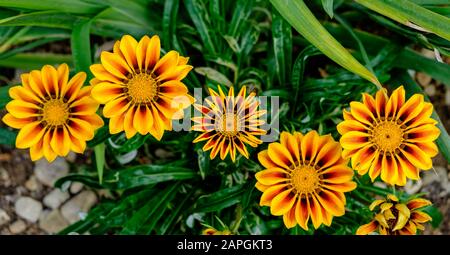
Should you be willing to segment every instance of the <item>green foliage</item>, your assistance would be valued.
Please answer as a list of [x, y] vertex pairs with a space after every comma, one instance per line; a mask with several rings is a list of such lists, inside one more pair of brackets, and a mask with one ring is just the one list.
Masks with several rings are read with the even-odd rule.
[[[126, 34], [136, 37], [157, 34], [161, 36], [163, 51], [175, 50], [190, 58], [189, 63], [196, 68], [183, 80], [191, 91], [196, 88], [215, 88], [219, 84], [238, 89], [245, 85], [260, 95], [280, 97], [280, 111], [269, 114], [271, 120], [279, 119], [281, 131], [306, 131], [314, 129], [323, 134], [331, 133], [338, 140], [336, 124], [342, 121], [342, 111], [351, 101], [360, 100], [362, 92], [374, 93], [380, 83], [395, 87], [403, 84], [409, 94], [424, 92], [411, 78], [406, 71], [411, 70], [423, 72], [450, 87], [450, 69], [448, 65], [420, 55], [414, 49], [422, 47], [450, 56], [448, 1], [438, 0], [362, 1], [317, 0], [313, 1], [261, 0], [184, 0], [149, 0], [129, 1], [101, 0], [0, 0], [0, 66], [6, 70], [19, 69], [26, 71], [40, 68], [45, 64], [69, 63], [72, 72], [85, 71], [91, 79], [89, 65], [99, 61], [98, 49]], [[55, 186], [64, 188], [67, 182], [80, 182], [91, 188], [104, 190], [108, 195], [85, 218], [63, 230], [60, 234], [76, 233], [111, 234], [200, 234], [204, 224], [222, 229], [221, 221], [237, 234], [354, 234], [359, 225], [369, 222], [371, 214], [367, 207], [376, 195], [386, 195], [393, 190], [374, 187], [366, 177], [355, 177], [359, 188], [347, 195], [347, 214], [334, 218], [331, 227], [324, 226], [317, 230], [304, 231], [298, 227], [287, 231], [281, 218], [270, 215], [269, 208], [258, 206], [261, 192], [255, 189], [254, 173], [261, 169], [256, 156], [259, 151], [267, 147], [266, 143], [251, 151], [250, 159], [239, 157], [234, 165], [230, 160], [211, 160], [208, 152], [202, 151], [201, 146], [192, 144], [194, 132], [166, 132], [162, 140], [157, 141], [150, 136], [137, 135], [128, 141], [123, 134], [110, 135], [106, 118], [105, 126], [97, 130], [94, 139], [88, 142], [89, 152], [84, 155], [91, 158], [90, 164], [72, 166], [75, 172], [57, 181]], [[435, 112], [433, 116], [438, 121], [441, 134], [437, 142], [440, 151], [450, 163], [450, 137]], [[16, 131], [0, 127], [0, 144], [14, 146]], [[8, 90], [12, 84], [0, 87], [0, 107], [4, 108], [9, 99]], [[438, 226], [442, 217], [434, 206], [426, 209], [433, 216], [433, 227]], [[56, 42], [69, 46], [63, 53], [54, 53], [47, 47]], [[167, 158], [156, 155], [156, 149], [164, 149], [173, 155]]]

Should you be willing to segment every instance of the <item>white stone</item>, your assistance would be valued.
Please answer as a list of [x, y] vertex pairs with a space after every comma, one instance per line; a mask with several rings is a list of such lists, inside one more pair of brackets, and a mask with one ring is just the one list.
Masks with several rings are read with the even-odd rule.
[[76, 153], [75, 153], [71, 151], [65, 158], [68, 162], [73, 163], [74, 163], [77, 157]]
[[425, 88], [424, 90], [427, 95], [432, 97], [436, 95], [436, 87], [431, 85], [426, 87]]
[[37, 179], [33, 174], [25, 183], [25, 187], [30, 191], [36, 191], [40, 189], [41, 185], [37, 180]]
[[416, 74], [416, 78], [419, 84], [423, 86], [427, 86], [431, 82], [432, 78], [426, 74], [421, 72], [419, 72]]
[[9, 222], [11, 219], [9, 215], [2, 209], [0, 207], [0, 227], [5, 224], [9, 223]]
[[67, 162], [66, 162], [64, 158], [57, 158], [51, 164], [46, 159], [42, 159], [36, 162], [35, 167], [35, 173], [38, 180], [45, 185], [53, 187], [55, 181], [62, 177], [66, 176], [69, 171], [69, 166]]
[[40, 218], [39, 223], [39, 227], [48, 233], [51, 234], [57, 233], [69, 225], [69, 224], [66, 219], [65, 220], [58, 209], [52, 211], [47, 213]]
[[17, 220], [9, 226], [9, 229], [12, 234], [19, 234], [26, 230], [27, 227], [25, 222], [21, 220]]
[[8, 187], [12, 184], [11, 183], [10, 177], [7, 170], [2, 167], [0, 167], [0, 186]]
[[15, 211], [17, 215], [26, 220], [33, 223], [37, 222], [42, 211], [43, 207], [41, 203], [29, 197], [21, 197], [16, 201], [15, 206]]
[[43, 202], [46, 206], [52, 209], [56, 209], [57, 208], [68, 199], [69, 199], [70, 195], [66, 192], [64, 192], [59, 189], [55, 189], [52, 191], [44, 197]]
[[76, 194], [78, 193], [83, 189], [84, 185], [82, 183], [78, 182], [75, 182], [71, 184], [70, 189], [70, 193], [72, 194]]
[[95, 205], [97, 201], [97, 197], [94, 192], [85, 190], [64, 204], [61, 208], [61, 212], [65, 219], [71, 224], [76, 222], [81, 219], [80, 217], [80, 213], [87, 213], [91, 207]]

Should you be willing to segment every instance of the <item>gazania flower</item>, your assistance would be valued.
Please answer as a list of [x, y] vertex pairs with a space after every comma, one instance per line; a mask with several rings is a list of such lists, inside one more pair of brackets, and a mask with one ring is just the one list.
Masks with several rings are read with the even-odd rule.
[[212, 227], [211, 227], [204, 229], [202, 232], [203, 235], [232, 235], [231, 231], [227, 229], [225, 229], [222, 231], [220, 231]]
[[143, 135], [150, 133], [158, 140], [162, 138], [164, 131], [172, 129], [172, 119], [178, 119], [182, 117], [183, 109], [192, 104], [193, 98], [188, 95], [188, 89], [181, 81], [193, 67], [187, 64], [188, 59], [179, 55], [177, 51], [170, 51], [160, 59], [160, 41], [158, 36], [149, 37], [145, 35], [138, 43], [132, 36], [126, 35], [115, 43], [113, 52], [101, 52], [101, 64], [94, 64], [90, 68], [95, 77], [91, 82], [94, 86], [92, 90], [92, 95], [99, 103], [104, 104], [103, 115], [110, 119], [109, 126], [110, 133], [115, 134], [125, 130], [126, 138], [131, 138], [138, 132]]
[[246, 97], [246, 87], [243, 86], [235, 98], [233, 87], [228, 90], [228, 96], [226, 96], [219, 85], [219, 94], [211, 89], [209, 90], [211, 95], [209, 99], [205, 99], [206, 105], [194, 104], [195, 107], [203, 116], [192, 118], [195, 123], [191, 130], [204, 132], [193, 141], [195, 143], [202, 141], [206, 141], [203, 147], [203, 151], [211, 150], [210, 159], [214, 159], [220, 151], [220, 158], [223, 160], [229, 153], [234, 163], [236, 156], [236, 150], [248, 159], [249, 155], [245, 144], [255, 147], [263, 142], [255, 136], [263, 135], [267, 132], [259, 128], [265, 122], [259, 118], [267, 112], [264, 110], [258, 110], [259, 104], [255, 97], [255, 93], [251, 93]]
[[356, 189], [356, 183], [352, 181], [354, 171], [347, 166], [348, 161], [343, 159], [341, 155], [342, 150], [340, 144], [329, 135], [319, 136], [316, 131], [311, 131], [304, 135], [295, 131], [293, 135], [286, 132], [281, 132], [280, 143], [270, 143], [267, 149], [258, 154], [259, 161], [266, 169], [256, 173], [256, 188], [263, 192], [260, 201], [260, 206], [270, 206], [270, 210], [273, 215], [282, 216], [286, 227], [291, 228], [297, 225], [308, 231], [308, 221], [311, 220], [315, 229], [319, 228], [322, 223], [330, 227], [333, 216], [344, 216], [346, 200], [344, 193]]
[[369, 209], [372, 211], [376, 210], [376, 214], [373, 221], [359, 227], [356, 233], [358, 235], [366, 235], [373, 232], [376, 232], [383, 235], [415, 235], [418, 230], [424, 230], [423, 224], [433, 219], [427, 214], [418, 210], [431, 204], [431, 202], [425, 199], [419, 198], [410, 200], [406, 204], [399, 202], [399, 199], [393, 195], [388, 195], [386, 199], [380, 200], [376, 200], [370, 205]]
[[22, 84], [11, 88], [8, 93], [13, 100], [6, 105], [7, 113], [3, 118], [3, 122], [13, 128], [20, 129], [16, 139], [16, 148], [30, 148], [30, 155], [32, 160], [37, 160], [44, 157], [51, 162], [58, 156], [66, 156], [71, 150], [80, 154], [85, 150], [86, 142], [94, 137], [94, 130], [102, 126], [104, 121], [96, 114], [98, 103], [90, 97], [91, 86], [82, 87], [87, 75], [81, 71], [69, 80], [69, 68], [65, 63], [56, 68], [46, 64], [41, 70], [35, 70], [21, 76]]
[[416, 94], [406, 101], [404, 89], [402, 85], [388, 98], [385, 91], [378, 91], [375, 98], [367, 94], [363, 94], [363, 102], [350, 102], [350, 111], [344, 111], [344, 120], [336, 127], [342, 136], [340, 141], [344, 149], [343, 154], [344, 158], [351, 158], [352, 167], [362, 176], [368, 172], [373, 182], [380, 174], [383, 181], [392, 185], [405, 185], [407, 177], [415, 180], [419, 179], [419, 169], [426, 170], [432, 168], [431, 158], [437, 155], [438, 150], [434, 142], [441, 133], [436, 126], [437, 122], [430, 117], [433, 111], [432, 103], [425, 102], [422, 95]]

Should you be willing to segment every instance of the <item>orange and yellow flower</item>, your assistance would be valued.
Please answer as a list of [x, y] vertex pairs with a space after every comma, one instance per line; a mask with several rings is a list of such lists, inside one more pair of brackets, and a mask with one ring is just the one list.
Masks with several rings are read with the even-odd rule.
[[356, 189], [356, 183], [352, 181], [354, 171], [347, 166], [348, 161], [341, 157], [342, 147], [329, 135], [321, 136], [315, 131], [310, 131], [306, 135], [296, 132], [292, 134], [285, 132], [281, 132], [280, 143], [270, 143], [268, 149], [259, 153], [258, 158], [261, 164], [266, 168], [256, 174], [257, 183], [256, 187], [263, 192], [260, 201], [260, 206], [270, 206], [270, 210], [273, 215], [282, 216], [286, 227], [291, 228], [297, 225], [308, 231], [308, 222], [310, 218], [316, 230], [323, 224], [330, 226], [334, 216], [342, 216], [345, 212], [346, 199], [344, 193]]
[[51, 162], [58, 156], [65, 156], [71, 151], [81, 153], [85, 150], [86, 142], [94, 137], [94, 130], [104, 125], [103, 121], [96, 113], [99, 106], [97, 102], [90, 97], [91, 86], [82, 87], [87, 75], [82, 71], [69, 80], [69, 69], [66, 64], [62, 64], [56, 69], [52, 66], [46, 65], [40, 70], [35, 70], [21, 75], [22, 84], [11, 88], [8, 93], [13, 100], [6, 105], [7, 112], [2, 121], [12, 128], [20, 129], [16, 139], [16, 147], [24, 149], [30, 148], [30, 155], [32, 160], [37, 160], [44, 157]]
[[99, 103], [104, 104], [103, 114], [106, 118], [110, 118], [109, 125], [110, 133], [115, 134], [125, 130], [126, 138], [131, 138], [137, 133], [144, 135], [149, 133], [159, 141], [162, 137], [165, 130], [172, 130], [172, 120], [182, 118], [183, 110], [193, 103], [193, 98], [188, 95], [188, 89], [181, 81], [193, 67], [187, 64], [188, 58], [180, 56], [178, 52], [172, 50], [160, 59], [160, 40], [158, 36], [149, 37], [144, 35], [139, 42], [129, 35], [125, 35], [114, 44], [113, 52], [101, 52], [101, 64], [94, 64], [90, 68], [95, 77], [91, 82], [93, 86], [92, 95]]
[[419, 198], [413, 199], [406, 203], [401, 203], [397, 197], [393, 195], [388, 195], [386, 199], [380, 200], [376, 200], [368, 207], [372, 211], [376, 209], [378, 210], [373, 220], [369, 223], [359, 227], [356, 232], [357, 235], [366, 235], [375, 232], [384, 235], [415, 235], [418, 230], [424, 230], [423, 224], [433, 219], [427, 214], [418, 209], [431, 205], [431, 202], [425, 199]]
[[229, 89], [227, 97], [219, 86], [219, 94], [210, 88], [210, 99], [205, 99], [207, 106], [196, 104], [194, 106], [203, 116], [191, 118], [195, 123], [191, 130], [204, 132], [193, 141], [195, 143], [202, 141], [206, 141], [203, 147], [204, 151], [211, 150], [210, 157], [212, 159], [216, 157], [219, 153], [222, 160], [229, 154], [234, 163], [236, 156], [236, 150], [245, 157], [248, 158], [249, 154], [245, 144], [256, 147], [263, 142], [255, 136], [263, 135], [267, 132], [259, 127], [265, 123], [260, 118], [267, 112], [264, 110], [258, 110], [259, 102], [255, 97], [253, 92], [246, 96], [246, 88], [244, 85], [235, 97], [233, 86]]
[[392, 185], [405, 185], [407, 178], [419, 180], [419, 169], [428, 170], [432, 168], [431, 158], [437, 155], [438, 149], [434, 142], [440, 136], [440, 131], [436, 126], [437, 122], [431, 118], [433, 107], [431, 103], [425, 102], [423, 95], [417, 94], [405, 101], [405, 91], [402, 85], [393, 92], [389, 99], [383, 90], [378, 91], [375, 98], [367, 94], [363, 93], [363, 102], [350, 102], [350, 111], [343, 111], [344, 120], [336, 127], [342, 136], [340, 141], [344, 149], [343, 154], [344, 158], [351, 158], [352, 167], [361, 175], [368, 173], [373, 182], [378, 175], [385, 182]]

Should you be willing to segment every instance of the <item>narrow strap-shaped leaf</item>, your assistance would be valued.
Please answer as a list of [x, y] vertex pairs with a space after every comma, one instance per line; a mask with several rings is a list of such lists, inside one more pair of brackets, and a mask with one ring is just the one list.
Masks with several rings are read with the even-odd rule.
[[358, 3], [372, 10], [410, 27], [421, 30], [432, 32], [450, 41], [450, 18], [440, 15], [429, 10], [408, 0], [354, 0]]
[[201, 38], [206, 49], [209, 53], [214, 54], [216, 53], [216, 48], [213, 40], [209, 32], [209, 29], [206, 17], [207, 17], [206, 9], [203, 5], [203, 1], [193, 0], [185, 0], [184, 3], [189, 15], [198, 31]]
[[323, 8], [325, 11], [330, 17], [331, 18], [333, 18], [334, 14], [333, 5], [333, 0], [321, 0]]
[[376, 76], [368, 70], [351, 55], [320, 23], [314, 16], [302, 0], [293, 1], [285, 0], [271, 0], [271, 2], [284, 18], [303, 36], [311, 43], [331, 59], [348, 70], [370, 81], [378, 86], [381, 86]]
[[99, 179], [99, 183], [102, 184], [103, 180], [103, 175], [105, 163], [105, 145], [106, 144], [102, 143], [94, 147], [95, 157], [96, 166]]
[[76, 72], [85, 72], [87, 75], [89, 81], [92, 77], [89, 68], [92, 63], [91, 55], [90, 34], [91, 20], [82, 20], [75, 23], [73, 27], [71, 38], [71, 46], [73, 58], [74, 63]]

